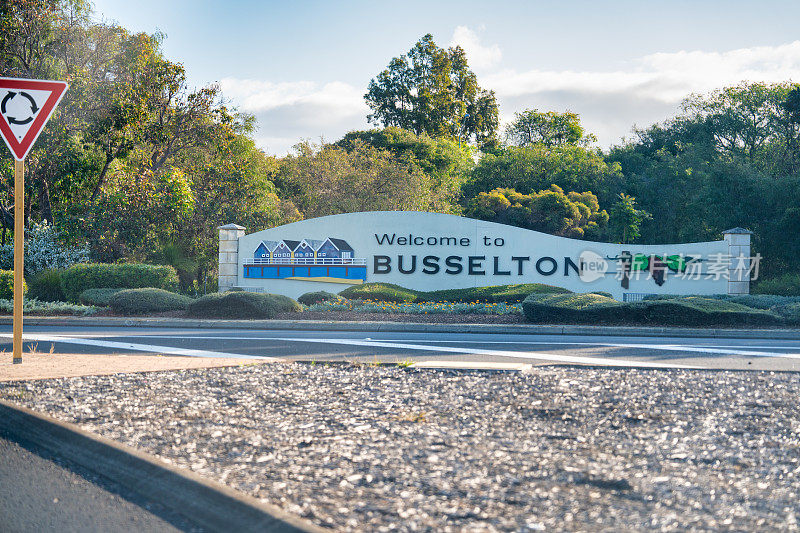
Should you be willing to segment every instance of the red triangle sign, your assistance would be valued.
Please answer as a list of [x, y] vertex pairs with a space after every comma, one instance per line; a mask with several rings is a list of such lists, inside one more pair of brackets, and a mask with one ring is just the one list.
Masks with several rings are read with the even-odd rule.
[[0, 133], [16, 160], [24, 160], [56, 106], [60, 101], [68, 86], [66, 82], [58, 81], [9, 78], [0, 78]]

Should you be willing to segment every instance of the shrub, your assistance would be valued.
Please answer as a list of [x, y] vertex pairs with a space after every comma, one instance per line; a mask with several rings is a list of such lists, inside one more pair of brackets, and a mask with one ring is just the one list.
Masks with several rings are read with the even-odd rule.
[[70, 301], [77, 302], [80, 294], [84, 291], [91, 288], [158, 288], [166, 290], [173, 290], [177, 287], [178, 281], [177, 273], [173, 267], [164, 265], [154, 265], [127, 263], [113, 264], [93, 264], [86, 263], [71, 266], [62, 273], [62, 285], [66, 298]]
[[418, 300], [420, 292], [412, 289], [408, 289], [395, 284], [381, 283], [365, 283], [367, 284], [354, 285], [340, 292], [339, 295], [351, 300], [371, 300], [393, 302], [413, 302]]
[[188, 307], [189, 316], [204, 318], [259, 319], [267, 319], [272, 318], [279, 312], [301, 311], [301, 307], [297, 302], [287, 297], [279, 295], [247, 292], [226, 292], [206, 295], [190, 303]]
[[[13, 300], [14, 276], [14, 270], [0, 270], [0, 299], [4, 299]], [[23, 294], [27, 293], [27, 286], [23, 278]]]
[[[23, 311], [25, 315], [72, 315], [87, 316], [97, 313], [97, 308], [92, 306], [88, 306], [63, 302], [44, 302], [34, 299], [25, 299], [23, 306]], [[13, 313], [13, 301], [8, 299], [0, 299], [0, 312], [9, 313]]]
[[[25, 230], [25, 244], [24, 265], [25, 275], [32, 275], [46, 269], [64, 269], [74, 264], [85, 262], [89, 260], [89, 246], [69, 246], [61, 241], [61, 233], [46, 222], [33, 224]], [[13, 244], [0, 245], [0, 267], [13, 268]]]
[[117, 293], [127, 289], [113, 288], [95, 288], [91, 289], [88, 289], [82, 292], [79, 296], [79, 302], [82, 304], [103, 307], [109, 307], [111, 298]]
[[155, 288], [122, 289], [110, 298], [109, 305], [116, 314], [139, 314], [151, 312], [159, 312], [183, 310], [194, 300], [189, 297], [164, 290]]
[[788, 322], [794, 325], [800, 324], [800, 302], [795, 302], [777, 306], [771, 309], [773, 312], [782, 317]]
[[794, 273], [788, 273], [781, 276], [770, 279], [761, 280], [754, 284], [751, 291], [755, 294], [767, 294], [789, 296], [800, 296], [800, 274]]
[[722, 325], [730, 326], [745, 325], [773, 325], [782, 323], [784, 319], [776, 314], [725, 300], [693, 296], [680, 298], [644, 300], [640, 302], [624, 303], [596, 294], [574, 294], [572, 295], [530, 295], [523, 303], [523, 311], [528, 320], [539, 322], [566, 322], [603, 324], [608, 323], [628, 323], [695, 326]]
[[30, 277], [28, 281], [28, 296], [39, 301], [54, 302], [66, 300], [62, 287], [61, 271], [57, 269], [44, 269]]
[[440, 302], [488, 302], [517, 303], [523, 301], [529, 294], [571, 293], [566, 289], [544, 284], [512, 284], [505, 285], [442, 290], [420, 293], [417, 301]]
[[324, 291], [306, 293], [298, 297], [297, 301], [302, 304], [308, 306], [323, 302], [332, 301], [337, 302], [347, 300], [342, 296]]

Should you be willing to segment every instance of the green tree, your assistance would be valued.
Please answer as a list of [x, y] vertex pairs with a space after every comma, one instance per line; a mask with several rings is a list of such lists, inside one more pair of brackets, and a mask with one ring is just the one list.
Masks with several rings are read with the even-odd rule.
[[509, 143], [518, 146], [523, 146], [540, 143], [548, 147], [558, 146], [563, 144], [586, 145], [596, 141], [596, 137], [592, 134], [586, 135], [582, 126], [578, 115], [570, 112], [559, 113], [554, 111], [540, 112], [536, 109], [515, 113], [515, 119], [506, 129], [506, 138]]
[[547, 189], [529, 194], [522, 194], [512, 189], [498, 188], [487, 193], [483, 192], [471, 200], [465, 213], [469, 217], [517, 226], [547, 233], [574, 238], [601, 239], [609, 218], [605, 210], [601, 210], [596, 196], [590, 192], [577, 193], [573, 192], [565, 193], [559, 186], [553, 185]]
[[610, 228], [614, 237], [618, 242], [625, 243], [632, 243], [640, 234], [640, 228], [643, 221], [651, 217], [646, 211], [636, 208], [636, 201], [634, 197], [620, 192], [618, 202], [611, 207], [610, 218]]
[[469, 69], [464, 51], [458, 46], [446, 49], [437, 46], [431, 34], [427, 34], [406, 54], [392, 59], [387, 68], [371, 80], [364, 98], [373, 112], [367, 118], [376, 125], [395, 126], [420, 134], [424, 133], [433, 137], [446, 137], [462, 142], [474, 141], [480, 144], [494, 137], [499, 124], [497, 103], [493, 91], [486, 91], [478, 85], [476, 75]]

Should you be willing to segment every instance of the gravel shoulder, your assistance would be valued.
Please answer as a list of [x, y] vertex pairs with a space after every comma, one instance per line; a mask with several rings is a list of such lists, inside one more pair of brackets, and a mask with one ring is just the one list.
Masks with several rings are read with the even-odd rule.
[[[32, 380], [95, 375], [105, 375], [122, 373], [237, 366], [245, 364], [242, 359], [147, 355], [74, 354], [24, 353], [22, 364], [12, 364], [13, 356], [10, 352], [0, 353], [0, 382], [9, 381]], [[252, 360], [246, 364], [254, 364]]]
[[0, 396], [133, 446], [327, 526], [343, 531], [734, 530], [797, 530], [800, 465], [800, 373], [779, 373], [538, 367], [527, 373], [430, 371], [383, 367], [292, 363], [99, 376], [0, 384]]

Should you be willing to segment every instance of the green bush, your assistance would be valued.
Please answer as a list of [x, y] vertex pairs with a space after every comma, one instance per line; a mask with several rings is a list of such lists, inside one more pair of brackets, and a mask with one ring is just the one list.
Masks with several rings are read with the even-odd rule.
[[[69, 315], [88, 316], [97, 313], [97, 307], [61, 302], [45, 302], [34, 299], [25, 299], [23, 306], [23, 313], [27, 315], [48, 316]], [[13, 300], [5, 299], [0, 299], [0, 313], [13, 313]]]
[[125, 263], [116, 264], [86, 263], [70, 266], [62, 275], [62, 286], [66, 298], [70, 301], [76, 302], [83, 291], [93, 288], [143, 288], [147, 287], [168, 290], [176, 290], [178, 283], [178, 275], [172, 266]]
[[769, 279], [760, 280], [752, 286], [752, 294], [766, 294], [788, 296], [800, 296], [800, 274], [794, 273], [788, 273], [781, 276]]
[[770, 310], [776, 314], [784, 318], [788, 322], [793, 325], [800, 325], [800, 302], [794, 302], [776, 306]]
[[302, 304], [308, 306], [327, 301], [337, 302], [346, 301], [346, 298], [342, 297], [342, 296], [324, 291], [306, 293], [298, 297], [297, 301]]
[[531, 294], [571, 293], [566, 289], [544, 284], [512, 284], [506, 285], [441, 290], [419, 293], [417, 301], [440, 302], [477, 302], [500, 303], [517, 303], [522, 301]]
[[141, 314], [151, 312], [159, 312], [183, 310], [194, 300], [186, 296], [155, 288], [122, 289], [109, 299], [109, 305], [116, 314]]
[[[14, 270], [0, 270], [0, 299], [4, 299], [13, 300], [14, 278]], [[23, 278], [23, 294], [26, 294], [27, 290], [27, 285]]]
[[127, 289], [115, 288], [95, 288], [91, 289], [88, 289], [82, 292], [79, 296], [79, 302], [82, 304], [103, 307], [109, 307], [111, 298], [117, 293]]
[[725, 300], [693, 296], [680, 298], [644, 300], [640, 302], [624, 303], [596, 294], [574, 294], [570, 295], [530, 295], [523, 303], [523, 311], [527, 319], [535, 322], [605, 324], [648, 324], [694, 326], [711, 326], [774, 325], [783, 323], [784, 319], [775, 313], [750, 307]]
[[266, 319], [273, 318], [278, 313], [285, 312], [300, 311], [301, 307], [298, 303], [290, 298], [280, 295], [245, 292], [226, 292], [206, 295], [192, 302], [188, 307], [189, 316], [201, 318], [257, 319]]
[[47, 302], [57, 302], [66, 300], [62, 287], [61, 270], [55, 269], [45, 269], [30, 277], [28, 281], [28, 297], [34, 299]]
[[413, 302], [418, 301], [420, 292], [412, 289], [408, 289], [395, 284], [381, 283], [365, 283], [367, 284], [354, 285], [340, 292], [339, 295], [350, 300], [368, 300], [394, 302]]

